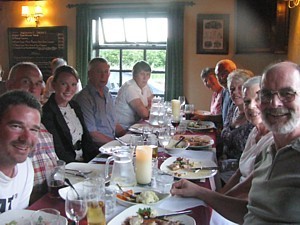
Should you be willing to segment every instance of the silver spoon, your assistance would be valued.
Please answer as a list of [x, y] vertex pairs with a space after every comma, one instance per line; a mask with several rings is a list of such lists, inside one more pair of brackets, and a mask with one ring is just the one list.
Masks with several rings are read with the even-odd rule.
[[178, 144], [182, 142], [185, 138], [183, 135], [182, 137], [180, 137], [179, 141], [175, 143], [174, 147], [175, 149], [178, 145]]

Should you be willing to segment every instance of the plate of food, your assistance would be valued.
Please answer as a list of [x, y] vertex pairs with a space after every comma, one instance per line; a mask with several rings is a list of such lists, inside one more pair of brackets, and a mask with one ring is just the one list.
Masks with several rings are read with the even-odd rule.
[[189, 147], [187, 148], [195, 150], [211, 147], [214, 143], [214, 141], [210, 136], [206, 135], [176, 135], [175, 138], [179, 140], [180, 137], [185, 137], [185, 142], [186, 140], [189, 144]]
[[[179, 215], [164, 217], [163, 219], [157, 218], [154, 217], [157, 216], [164, 214], [171, 213], [173, 212], [171, 211], [143, 204], [138, 204], [128, 208], [119, 214], [110, 221], [107, 225], [117, 225], [115, 224], [126, 225], [134, 224], [136, 225], [159, 224], [163, 224], [162, 222], [167, 220], [169, 225], [196, 225], [196, 224], [195, 220], [191, 217], [186, 215]], [[149, 219], [143, 219], [143, 216], [145, 216]]]
[[[170, 140], [168, 144], [165, 148], [165, 151], [166, 149], [167, 153], [172, 154], [179, 154], [181, 153], [188, 148], [190, 144], [189, 143], [189, 142], [184, 139], [186, 138], [182, 136], [177, 136], [179, 137], [175, 137]], [[184, 138], [180, 143], [177, 142], [181, 139], [179, 138]], [[176, 147], [175, 148], [176, 143], [178, 143]]]
[[[121, 142], [117, 140], [113, 140], [105, 144], [99, 148], [99, 150], [100, 152], [105, 154], [112, 155], [113, 152], [120, 149], [129, 146], [126, 146], [120, 143]], [[131, 140], [130, 141], [131, 134], [127, 134], [119, 138], [122, 141], [128, 145], [129, 145]]]
[[211, 115], [211, 112], [210, 111], [202, 110], [195, 110], [194, 114], [203, 115]]
[[158, 191], [137, 187], [134, 187], [130, 188], [123, 188], [123, 193], [121, 192], [117, 193], [116, 198], [117, 202], [121, 205], [126, 206], [126, 207], [138, 204], [146, 204], [146, 205], [150, 204], [155, 204], [160, 202], [170, 196], [170, 194], [164, 194], [158, 192]]
[[213, 176], [217, 173], [218, 169], [216, 164], [214, 161], [208, 160], [202, 160], [189, 158], [177, 157], [169, 157], [161, 164], [160, 169], [161, 170], [166, 173], [170, 174], [177, 178], [183, 178], [192, 180], [208, 178]]
[[191, 120], [187, 122], [187, 129], [193, 131], [199, 131], [212, 129], [216, 128], [214, 123], [210, 121], [191, 121]]
[[[10, 210], [0, 214], [0, 218], [1, 224], [6, 225], [30, 225], [31, 223], [31, 217], [34, 212], [36, 212], [37, 211], [29, 210]], [[59, 216], [59, 224], [57, 225], [67, 225], [68, 223], [67, 219], [64, 217], [63, 216]], [[51, 219], [52, 215], [53, 217], [56, 215], [48, 214], [47, 217]], [[47, 224], [47, 221], [43, 221], [46, 222], [42, 224]]]

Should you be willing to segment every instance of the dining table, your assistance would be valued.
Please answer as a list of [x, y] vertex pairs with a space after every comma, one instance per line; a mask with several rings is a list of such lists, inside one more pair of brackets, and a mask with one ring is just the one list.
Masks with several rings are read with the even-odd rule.
[[[62, 216], [66, 217], [65, 210], [65, 201], [61, 198], [53, 198], [47, 193], [35, 202], [26, 209], [33, 210], [38, 210], [44, 208], [52, 208], [56, 209], [60, 212]], [[209, 225], [212, 209], [204, 203], [193, 207], [185, 208], [193, 211], [188, 215], [195, 219], [197, 225]], [[216, 157], [215, 146], [214, 144], [208, 148], [204, 148], [200, 150], [184, 150], [184, 154], [177, 155], [183, 157], [190, 157], [200, 159], [211, 160], [216, 162]], [[216, 142], [216, 133], [215, 129], [206, 129], [195, 132], [196, 131], [186, 130], [184, 135], [206, 135], [210, 137]], [[99, 152], [101, 153], [88, 163], [94, 165], [94, 164], [99, 165], [99, 170], [104, 171], [105, 163], [108, 156], [109, 158], [109, 154]], [[214, 190], [216, 188], [214, 176], [199, 180], [193, 180], [197, 185]], [[166, 159], [174, 155], [169, 154], [161, 147], [159, 147], [158, 157], [159, 161], [158, 164], [164, 163], [160, 159]], [[123, 206], [117, 206], [117, 208], [113, 214], [107, 217], [107, 222], [127, 208]], [[84, 178], [77, 177], [73, 175], [68, 175], [71, 181], [75, 183], [80, 181]], [[80, 225], [84, 225], [88, 224], [86, 217], [80, 221]], [[118, 141], [114, 140], [114, 144], [120, 144]], [[72, 223], [69, 219], [69, 224], [73, 224]], [[146, 124], [145, 122], [140, 124]], [[130, 134], [133, 132], [129, 132]]]

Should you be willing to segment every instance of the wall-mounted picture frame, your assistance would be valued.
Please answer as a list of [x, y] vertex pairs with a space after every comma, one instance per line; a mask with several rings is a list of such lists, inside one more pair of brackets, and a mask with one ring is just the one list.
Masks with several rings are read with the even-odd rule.
[[229, 14], [197, 14], [197, 54], [228, 54], [229, 42]]

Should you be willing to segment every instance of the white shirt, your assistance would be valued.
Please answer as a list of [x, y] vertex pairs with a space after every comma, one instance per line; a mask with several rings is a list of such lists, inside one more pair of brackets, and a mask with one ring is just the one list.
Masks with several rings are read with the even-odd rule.
[[33, 186], [34, 172], [31, 160], [28, 157], [25, 162], [17, 164], [15, 167], [15, 173], [13, 178], [9, 177], [5, 175], [0, 170], [0, 213], [10, 210], [21, 209], [28, 207], [29, 201]]
[[119, 122], [124, 129], [128, 128], [133, 124], [137, 122], [141, 119], [137, 114], [135, 110], [129, 104], [132, 100], [140, 98], [145, 107], [149, 106], [148, 105], [148, 99], [151, 95], [152, 97], [152, 92], [149, 86], [147, 85], [142, 89], [137, 85], [134, 79], [131, 79], [123, 84], [119, 90], [118, 93], [116, 100], [116, 114], [118, 122]]
[[269, 132], [262, 137], [261, 138], [256, 144], [255, 139], [255, 138], [257, 134], [257, 130], [255, 126], [250, 133], [247, 140], [245, 147], [240, 159], [239, 164], [239, 168], [242, 175], [240, 179], [240, 182], [244, 180], [245, 178], [249, 176], [254, 169], [254, 164], [256, 156], [265, 148], [271, 144], [273, 140], [273, 137], [272, 132]]

